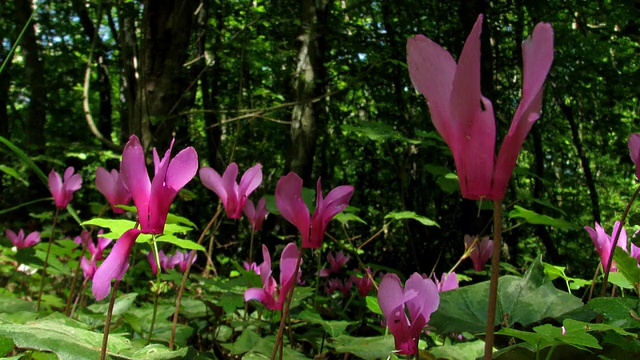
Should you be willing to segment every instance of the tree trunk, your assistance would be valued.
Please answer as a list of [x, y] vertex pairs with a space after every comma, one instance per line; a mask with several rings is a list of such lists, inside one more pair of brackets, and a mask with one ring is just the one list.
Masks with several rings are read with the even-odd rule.
[[183, 66], [187, 59], [187, 50], [190, 44], [190, 38], [194, 13], [198, 4], [194, 1], [168, 0], [146, 0], [144, 4], [144, 12], [142, 22], [142, 28], [143, 38], [141, 43], [138, 73], [139, 76], [135, 94], [135, 103], [129, 129], [131, 133], [139, 135], [144, 147], [149, 148], [152, 142], [162, 148], [167, 148], [176, 122], [176, 115], [181, 107], [180, 100], [189, 85], [188, 71]]
[[301, 42], [298, 54], [295, 76], [293, 81], [294, 99], [298, 104], [294, 106], [292, 113], [291, 133], [292, 143], [291, 149], [288, 154], [287, 168], [301, 176], [307, 186], [312, 186], [311, 175], [316, 147], [320, 109], [320, 103], [311, 101], [322, 93], [326, 81], [324, 65], [325, 40], [324, 29], [329, 11], [327, 0], [301, 0], [301, 33], [297, 39]]
[[136, 10], [132, 3], [124, 2], [118, 10], [118, 16], [119, 28], [118, 41], [120, 52], [121, 71], [120, 78], [120, 102], [121, 106], [120, 113], [120, 137], [121, 142], [126, 142], [131, 132], [132, 124], [134, 117], [134, 111], [137, 88], [137, 83], [136, 79], [137, 75], [138, 48], [136, 41], [136, 21], [137, 17]]
[[[21, 39], [22, 50], [22, 54], [25, 60], [25, 76], [28, 89], [30, 94], [25, 129], [26, 138], [28, 147], [35, 153], [40, 154], [44, 152], [45, 144], [45, 132], [47, 93], [45, 86], [44, 67], [43, 63], [39, 56], [39, 51], [37, 42], [35, 20], [32, 20], [26, 28]], [[15, 0], [16, 22], [21, 30], [25, 25], [30, 17], [33, 10], [31, 6], [31, 2], [22, 0]]]
[[203, 71], [200, 81], [202, 96], [203, 107], [205, 111], [204, 115], [209, 165], [218, 171], [222, 171], [222, 162], [218, 155], [218, 151], [221, 141], [222, 131], [217, 111], [218, 110], [219, 80], [221, 73], [221, 66], [222, 62], [220, 58], [222, 43], [221, 35], [224, 28], [224, 19], [222, 5], [222, 1], [215, 10], [205, 6], [202, 22], [204, 27], [208, 20], [208, 16], [213, 12], [215, 18], [216, 28], [213, 32], [213, 47], [211, 56], [213, 63], [211, 67], [208, 67], [206, 56], [206, 43], [204, 36], [199, 45], [199, 56], [201, 56], [201, 64]]

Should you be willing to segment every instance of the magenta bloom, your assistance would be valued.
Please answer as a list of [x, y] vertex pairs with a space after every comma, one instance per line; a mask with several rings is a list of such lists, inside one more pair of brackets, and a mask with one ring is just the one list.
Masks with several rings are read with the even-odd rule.
[[287, 175], [281, 177], [276, 186], [275, 198], [277, 207], [283, 217], [294, 225], [301, 232], [302, 244], [302, 248], [320, 248], [326, 228], [330, 220], [337, 214], [346, 208], [354, 190], [353, 186], [347, 185], [339, 186], [335, 188], [328, 193], [326, 198], [323, 199], [320, 179], [318, 179], [316, 197], [316, 208], [310, 219], [309, 211], [302, 198], [302, 188], [303, 180], [296, 174], [292, 172]]
[[520, 150], [527, 134], [540, 115], [542, 104], [542, 89], [553, 59], [553, 31], [549, 23], [538, 23], [533, 31], [533, 35], [523, 43], [523, 96], [496, 159], [495, 152], [496, 128], [491, 100], [482, 97], [480, 83], [480, 38], [483, 16], [480, 15], [467, 39], [457, 64], [449, 52], [423, 35], [417, 35], [407, 41], [407, 57], [410, 75], [413, 85], [427, 100], [433, 123], [452, 151], [458, 174], [462, 194], [464, 198], [475, 200], [481, 199], [498, 200], [503, 198]]
[[458, 275], [454, 272], [450, 273], [442, 273], [441, 279], [438, 279], [434, 273], [433, 280], [437, 287], [439, 292], [443, 292], [456, 289], [459, 287], [457, 276]]
[[344, 255], [343, 251], [339, 251], [335, 257], [330, 251], [327, 256], [327, 260], [330, 266], [330, 269], [321, 269], [318, 276], [324, 277], [328, 276], [333, 273], [338, 273], [342, 267], [346, 264], [350, 258], [348, 255]]
[[244, 261], [243, 264], [243, 266], [246, 271], [252, 271], [256, 273], [258, 275], [260, 275], [260, 267], [254, 262], [253, 261], [250, 265], [248, 262]]
[[[97, 244], [93, 242], [87, 231], [83, 230], [80, 236], [75, 238], [74, 242], [85, 245], [90, 255], [89, 259], [83, 256], [81, 259], [81, 267], [83, 271], [83, 275], [85, 279], [93, 279], [94, 276], [97, 269], [97, 261], [103, 260], [103, 254], [104, 250], [112, 241], [112, 239], [101, 237], [97, 237]], [[102, 233], [101, 229], [100, 233]]]
[[101, 300], [109, 294], [111, 287], [111, 281], [114, 279], [121, 280], [129, 266], [129, 257], [133, 246], [137, 238], [143, 231], [134, 228], [127, 231], [117, 240], [109, 255], [95, 272], [93, 279], [92, 291], [96, 300]]
[[[600, 257], [603, 269], [606, 267], [611, 253], [612, 243], [620, 225], [620, 221], [616, 221], [614, 225], [613, 231], [611, 236], [608, 235], [600, 224], [596, 222], [595, 225], [595, 229], [585, 225], [585, 230], [589, 233]], [[623, 227], [616, 245], [626, 251], [627, 245], [627, 235], [625, 230]], [[615, 263], [612, 263], [610, 271], [613, 272], [617, 271]], [[638, 254], [638, 250], [632, 248], [632, 257]]]
[[388, 274], [384, 276], [379, 285], [378, 296], [379, 305], [390, 331], [394, 337], [396, 350], [401, 354], [417, 354], [417, 341], [423, 329], [429, 321], [431, 314], [439, 307], [440, 297], [437, 287], [432, 280], [422, 278], [421, 274], [415, 273], [406, 281], [404, 290], [398, 276], [394, 274]]
[[636, 166], [636, 176], [639, 180], [640, 178], [640, 134], [636, 133], [630, 135], [628, 142], [629, 149], [631, 158], [633, 162]]
[[350, 278], [345, 284], [341, 279], [333, 278], [327, 281], [324, 286], [325, 292], [329, 295], [333, 294], [336, 290], [341, 292], [345, 296], [347, 296], [354, 282]]
[[372, 283], [369, 275], [373, 276], [372, 272], [370, 267], [367, 267], [366, 272], [361, 278], [356, 274], [351, 275], [350, 279], [356, 286], [361, 297], [366, 297], [371, 289]]
[[[490, 240], [488, 236], [484, 236], [479, 242], [478, 240], [475, 245], [469, 256], [473, 262], [475, 271], [481, 271], [485, 263], [492, 257], [493, 245], [493, 240]], [[471, 247], [475, 239], [475, 238], [469, 235], [465, 235], [464, 240], [465, 246], [465, 250]]]
[[80, 174], [74, 174], [74, 167], [68, 167], [64, 173], [64, 182], [58, 173], [52, 169], [48, 178], [48, 184], [56, 205], [59, 208], [65, 208], [71, 200], [74, 192], [80, 189], [82, 185], [82, 179]]
[[295, 243], [289, 243], [284, 249], [281, 256], [280, 265], [280, 285], [279, 287], [272, 275], [270, 254], [266, 246], [262, 245], [263, 256], [264, 260], [260, 267], [260, 274], [263, 284], [263, 288], [251, 288], [246, 290], [244, 294], [245, 301], [253, 300], [257, 300], [264, 304], [267, 309], [272, 310], [282, 310], [285, 299], [287, 295], [293, 286], [297, 278], [294, 273], [299, 252]]
[[40, 242], [40, 233], [35, 231], [30, 233], [25, 237], [24, 230], [20, 229], [17, 234], [13, 231], [9, 229], [6, 229], [5, 232], [6, 235], [13, 244], [19, 250], [24, 248], [33, 246]]
[[222, 202], [228, 217], [234, 219], [242, 218], [242, 212], [248, 197], [262, 182], [262, 176], [261, 165], [257, 164], [245, 172], [242, 177], [239, 185], [236, 181], [238, 173], [238, 167], [236, 163], [230, 163], [221, 177], [213, 168], [207, 167], [201, 168], [199, 174], [203, 185], [216, 193]]
[[198, 167], [197, 153], [193, 147], [188, 147], [179, 152], [172, 160], [171, 156], [174, 139], [161, 161], [155, 148], [153, 150], [155, 176], [151, 182], [146, 167], [144, 151], [136, 135], [132, 135], [124, 149], [120, 173], [122, 181], [132, 196], [137, 209], [141, 232], [147, 234], [159, 234], [163, 233], [167, 215], [171, 205], [179, 190], [187, 184], [196, 174]]
[[[172, 269], [177, 264], [180, 272], [185, 272], [189, 265], [194, 263], [198, 256], [195, 254], [195, 250], [187, 251], [181, 252], [183, 251], [176, 250], [176, 253], [172, 257]], [[190, 264], [188, 260], [193, 254], [193, 257]]]
[[254, 231], [259, 231], [266, 216], [267, 216], [268, 212], [266, 208], [266, 200], [263, 196], [258, 202], [256, 207], [253, 202], [248, 198], [243, 210], [245, 215], [248, 219]]
[[104, 195], [111, 206], [114, 213], [122, 214], [126, 211], [115, 206], [119, 205], [128, 205], [131, 200], [131, 195], [123, 183], [118, 171], [114, 169], [109, 172], [102, 167], [97, 167], [95, 185], [99, 192]]

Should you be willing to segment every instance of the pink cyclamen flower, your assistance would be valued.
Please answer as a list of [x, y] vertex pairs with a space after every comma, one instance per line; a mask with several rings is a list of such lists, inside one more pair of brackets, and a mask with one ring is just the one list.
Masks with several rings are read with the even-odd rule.
[[268, 212], [266, 208], [266, 200], [263, 196], [258, 202], [256, 207], [253, 202], [248, 198], [244, 207], [243, 212], [248, 219], [254, 231], [259, 231], [266, 216], [267, 216]]
[[277, 207], [283, 217], [294, 225], [301, 232], [302, 244], [302, 248], [320, 248], [326, 228], [330, 220], [337, 214], [346, 208], [354, 190], [353, 186], [347, 185], [339, 186], [335, 188], [328, 193], [326, 198], [322, 198], [321, 179], [318, 179], [316, 197], [316, 208], [310, 219], [309, 211], [302, 198], [302, 190], [303, 180], [295, 173], [292, 172], [287, 175], [280, 178], [276, 186], [275, 198]]
[[[83, 271], [83, 275], [85, 279], [93, 279], [94, 276], [97, 269], [97, 262], [103, 259], [103, 253], [106, 248], [112, 241], [112, 239], [98, 236], [97, 243], [94, 243], [88, 231], [83, 230], [80, 236], [74, 238], [74, 242], [86, 246], [90, 256], [89, 259], [83, 256], [81, 259], [81, 267]], [[100, 229], [100, 234], [103, 232]]]
[[[620, 225], [620, 221], [616, 221], [614, 225], [613, 231], [611, 236], [605, 233], [604, 228], [599, 223], [595, 222], [595, 229], [585, 225], [585, 229], [589, 234], [593, 242], [600, 257], [603, 269], [607, 266], [611, 252], [612, 243]], [[627, 245], [627, 235], [625, 229], [622, 227], [618, 241], [616, 245], [626, 251]], [[610, 271], [613, 272], [618, 271], [613, 261]], [[638, 254], [638, 250], [632, 248], [632, 256]]]
[[64, 173], [64, 182], [56, 171], [52, 169], [48, 177], [48, 184], [55, 203], [58, 208], [66, 208], [73, 196], [73, 193], [81, 188], [82, 184], [82, 179], [80, 174], [74, 174], [74, 167], [68, 167]]
[[258, 275], [260, 275], [260, 267], [254, 262], [253, 261], [250, 265], [248, 262], [244, 261], [243, 264], [243, 266], [246, 271], [252, 271], [256, 273]]
[[[181, 252], [183, 251], [176, 250], [176, 253], [172, 257], [172, 264], [171, 268], [178, 264], [179, 271], [184, 273], [189, 265], [194, 263], [197, 258], [196, 252], [195, 250], [187, 251]], [[193, 254], [193, 258], [189, 264], [189, 260]]]
[[456, 289], [459, 287], [457, 275], [454, 271], [450, 273], [442, 273], [440, 280], [433, 274], [433, 280], [437, 287], [439, 292], [443, 292]]
[[354, 282], [350, 278], [345, 284], [341, 279], [333, 278], [327, 281], [324, 286], [325, 292], [329, 295], [333, 294], [337, 290], [341, 292], [345, 296], [347, 296]]
[[440, 297], [437, 287], [431, 279], [424, 279], [419, 273], [414, 273], [406, 282], [404, 290], [398, 276], [394, 274], [386, 274], [380, 283], [378, 293], [378, 302], [390, 331], [394, 337], [396, 350], [403, 355], [417, 353], [417, 340], [429, 320], [431, 314], [439, 307]]
[[159, 234], [163, 233], [166, 220], [171, 204], [180, 189], [184, 187], [196, 174], [198, 167], [197, 153], [193, 147], [188, 147], [179, 152], [175, 157], [171, 158], [171, 152], [175, 138], [161, 160], [155, 148], [153, 150], [155, 174], [151, 182], [146, 167], [144, 151], [137, 136], [132, 135], [123, 152], [120, 174], [122, 181], [131, 194], [137, 209], [141, 232], [147, 234]]
[[263, 288], [251, 288], [246, 290], [244, 294], [245, 301], [253, 300], [257, 300], [264, 304], [267, 309], [272, 310], [282, 310], [285, 299], [287, 295], [293, 286], [297, 278], [294, 273], [299, 252], [295, 243], [289, 243], [283, 250], [280, 261], [280, 285], [279, 287], [272, 275], [270, 254], [266, 246], [262, 244], [262, 249], [264, 261], [260, 266], [260, 274], [263, 284]]
[[40, 242], [40, 233], [35, 231], [30, 233], [25, 237], [25, 233], [24, 233], [23, 229], [20, 229], [17, 234], [13, 231], [9, 229], [6, 229], [5, 232], [6, 235], [16, 248], [19, 250], [24, 248], [33, 246]]
[[640, 178], [640, 134], [636, 133], [630, 135], [628, 142], [629, 152], [630, 150], [630, 156], [633, 162], [636, 166], [636, 176], [639, 180]]
[[321, 269], [318, 276], [324, 277], [328, 276], [332, 273], [338, 273], [342, 267], [347, 263], [350, 258], [348, 255], [344, 255], [343, 251], [339, 251], [335, 257], [330, 251], [327, 256], [327, 260], [330, 266], [330, 269]]
[[203, 185], [216, 193], [221, 201], [229, 218], [238, 219], [242, 217], [242, 212], [248, 197], [262, 182], [262, 176], [261, 165], [257, 164], [245, 172], [242, 177], [239, 184], [236, 181], [238, 173], [238, 167], [235, 162], [228, 165], [222, 177], [212, 168], [208, 167], [204, 167], [200, 169], [199, 175]]
[[[479, 241], [475, 243], [474, 248], [471, 252], [469, 256], [473, 263], [475, 271], [481, 271], [485, 263], [492, 257], [493, 245], [493, 240], [490, 240], [488, 236], [485, 236]], [[469, 249], [472, 245], [475, 239], [475, 238], [469, 235], [465, 235], [464, 240], [465, 245], [465, 249]]]
[[95, 183], [96, 187], [101, 194], [103, 194], [111, 206], [114, 213], [122, 214], [126, 211], [115, 206], [119, 205], [128, 205], [131, 200], [131, 195], [125, 186], [118, 171], [114, 169], [109, 172], [101, 166], [96, 171], [96, 178]]
[[111, 281], [114, 279], [121, 280], [129, 266], [129, 259], [131, 251], [136, 240], [142, 231], [134, 228], [127, 231], [117, 240], [110, 253], [101, 265], [95, 272], [93, 279], [92, 290], [94, 296], [97, 300], [101, 300], [109, 294], [111, 287]]
[[359, 277], [359, 273], [352, 274], [350, 278], [352, 282], [357, 286], [358, 292], [361, 297], [366, 297], [371, 289], [372, 285], [371, 278], [374, 276], [371, 271], [371, 267], [367, 267], [365, 274]]
[[467, 39], [457, 64], [449, 52], [422, 34], [409, 39], [407, 45], [407, 58], [411, 80], [414, 86], [427, 100], [433, 123], [453, 153], [463, 198], [475, 200], [483, 199], [498, 200], [503, 198], [520, 150], [527, 134], [540, 115], [542, 104], [542, 89], [553, 59], [553, 31], [549, 23], [537, 23], [532, 34], [523, 44], [523, 96], [514, 116], [512, 123], [496, 159], [495, 152], [496, 132], [494, 114], [491, 101], [482, 96], [480, 84], [480, 38], [483, 16], [480, 15]]

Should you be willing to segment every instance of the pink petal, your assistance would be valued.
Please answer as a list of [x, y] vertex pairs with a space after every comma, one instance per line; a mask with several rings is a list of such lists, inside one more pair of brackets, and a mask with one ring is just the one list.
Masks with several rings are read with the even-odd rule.
[[243, 175], [239, 184], [238, 192], [240, 198], [245, 198], [249, 196], [262, 182], [262, 177], [261, 164], [258, 163], [246, 171]]
[[83, 271], [83, 275], [85, 279], [90, 278], [88, 279], [92, 279], [95, 273], [96, 269], [95, 264], [91, 263], [88, 259], [83, 256], [81, 259], [80, 264]]
[[278, 302], [282, 303], [293, 286], [297, 277], [296, 270], [296, 265], [299, 254], [298, 248], [295, 243], [289, 243], [284, 249], [281, 255], [280, 266], [280, 280], [281, 290]]
[[130, 193], [136, 206], [140, 224], [143, 229], [148, 228], [149, 216], [149, 204], [151, 192], [151, 184], [145, 163], [144, 151], [136, 135], [132, 135], [129, 140], [124, 149], [121, 164], [121, 168], [120, 172], [122, 180]]
[[260, 272], [260, 274], [263, 285], [267, 284], [267, 280], [270, 278], [272, 273], [271, 262], [270, 254], [268, 249], [264, 244], [262, 245], [263, 261], [259, 266]]
[[111, 203], [114, 197], [115, 189], [114, 179], [111, 173], [102, 167], [98, 167], [96, 171], [96, 177], [95, 184], [97, 189], [102, 195], [106, 197], [109, 202]]
[[418, 337], [422, 330], [429, 320], [431, 314], [438, 308], [440, 300], [439, 292], [437, 287], [431, 279], [424, 279], [419, 273], [415, 273], [405, 282], [405, 292], [412, 290], [419, 294], [406, 302], [410, 317], [411, 317], [411, 331], [414, 338]]
[[407, 59], [411, 81], [416, 89], [425, 96], [428, 103], [432, 121], [438, 131], [450, 147], [454, 134], [449, 121], [450, 117], [450, 98], [457, 64], [451, 54], [433, 41], [422, 35], [418, 35], [407, 40]]
[[[7, 229], [6, 228], [5, 233], [8, 239], [12, 242], [14, 246], [17, 246], [17, 244], [20, 240], [21, 241], [19, 236], [13, 231], [9, 229]], [[19, 230], [22, 231], [22, 230], [23, 229]]]
[[227, 203], [228, 195], [227, 190], [224, 186], [222, 178], [213, 168], [209, 167], [202, 167], [199, 171], [199, 176], [201, 181], [203, 185], [214, 192], [220, 199], [223, 204]]
[[639, 163], [640, 157], [640, 134], [635, 133], [630, 135], [628, 143], [630, 154], [631, 159], [636, 166], [636, 177], [640, 180], [640, 161]]
[[309, 230], [310, 224], [309, 215], [309, 211], [302, 198], [302, 179], [295, 173], [292, 172], [280, 178], [276, 186], [275, 196], [277, 207], [283, 217], [292, 224], [300, 231], [303, 247], [309, 247]]
[[504, 139], [497, 158], [494, 180], [494, 194], [497, 199], [503, 197], [523, 143], [532, 126], [539, 117], [542, 105], [542, 95], [543, 85], [553, 60], [553, 49], [554, 35], [550, 23], [538, 23], [534, 29], [533, 34], [522, 44], [523, 54], [523, 97], [519, 105], [509, 130]]
[[330, 191], [326, 198], [322, 199], [322, 194], [320, 186], [320, 180], [318, 180], [317, 189], [317, 201], [316, 208], [311, 219], [311, 238], [309, 243], [306, 247], [303, 241], [303, 247], [319, 248], [321, 245], [327, 225], [334, 216], [348, 206], [348, 203], [354, 191], [354, 187], [347, 185], [339, 186]]
[[256, 300], [264, 304], [267, 309], [276, 310], [275, 300], [271, 294], [267, 293], [264, 289], [260, 288], [250, 288], [245, 291], [244, 296], [245, 301]]
[[414, 340], [411, 334], [409, 320], [405, 314], [404, 308], [404, 304], [406, 300], [400, 279], [394, 274], [387, 274], [381, 281], [379, 285], [378, 296], [378, 300], [380, 308], [385, 318], [389, 331], [393, 334], [396, 348], [400, 354], [412, 354], [417, 351]]
[[198, 159], [196, 151], [193, 147], [187, 147], [181, 151], [171, 160], [167, 171], [165, 180], [166, 186], [176, 190], [180, 190], [190, 181], [191, 181], [197, 172], [198, 168]]
[[451, 125], [454, 130], [455, 135], [449, 144], [453, 153], [463, 197], [475, 200], [488, 197], [491, 192], [495, 155], [495, 120], [491, 102], [482, 96], [480, 84], [480, 61], [481, 57], [480, 46], [480, 37], [483, 17], [480, 15], [466, 41], [459, 59], [451, 94]]
[[110, 254], [96, 271], [93, 279], [92, 292], [97, 301], [104, 299], [109, 293], [111, 288], [111, 281], [114, 279], [121, 280], [129, 266], [129, 257], [134, 244], [141, 231], [137, 229], [130, 229], [123, 234], [116, 242]]
[[24, 247], [30, 247], [40, 242], [41, 238], [41, 236], [39, 232], [34, 231], [27, 235], [24, 241]]
[[48, 177], [48, 183], [50, 191], [54, 199], [54, 201], [57, 207], [64, 207], [68, 204], [64, 204], [64, 195], [62, 191], [62, 180], [59, 174], [52, 169]]

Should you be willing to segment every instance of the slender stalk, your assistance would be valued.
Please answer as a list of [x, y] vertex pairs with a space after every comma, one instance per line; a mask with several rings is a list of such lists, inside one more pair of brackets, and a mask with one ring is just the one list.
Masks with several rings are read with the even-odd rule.
[[[622, 230], [631, 207], [636, 198], [640, 193], [640, 187], [638, 187], [627, 204], [623, 214], [620, 220], [620, 224], [617, 230], [612, 243], [611, 249], [607, 263], [603, 270], [604, 274], [603, 283], [601, 290], [601, 297], [605, 297], [607, 289], [609, 273], [613, 262], [614, 253]], [[599, 315], [596, 322], [601, 322], [601, 316]]]
[[[176, 305], [173, 318], [171, 334], [169, 344], [169, 349], [172, 350], [174, 345], [178, 318], [181, 301], [188, 277], [193, 260], [196, 253], [197, 252], [193, 252], [190, 256], [187, 262], [187, 267], [185, 272], [184, 272], [179, 291], [178, 292], [176, 300]], [[221, 208], [222, 207], [218, 206], [217, 211], [205, 228], [202, 233], [197, 243], [199, 245], [201, 244], [206, 234], [213, 225], [221, 213]]]
[[41, 301], [43, 292], [44, 283], [46, 276], [46, 271], [51, 248], [53, 241], [53, 236], [59, 213], [59, 209], [57, 206], [56, 209], [53, 220], [53, 223], [50, 235], [49, 242], [45, 259], [41, 276], [41, 281], [36, 308], [36, 312], [40, 310]]
[[161, 280], [160, 276], [162, 271], [160, 262], [159, 255], [157, 248], [157, 244], [155, 240], [155, 235], [152, 235], [151, 244], [151, 248], [154, 258], [156, 265], [156, 278], [155, 291], [154, 306], [151, 325], [150, 324], [149, 334], [146, 345], [150, 344], [156, 320], [157, 315], [158, 301], [160, 294], [161, 284]]
[[286, 302], [284, 310], [281, 316], [281, 319], [273, 351], [270, 359], [275, 360], [279, 345], [281, 346], [280, 357], [282, 357], [283, 349], [283, 338], [285, 323], [290, 311], [290, 306], [296, 285], [297, 285], [298, 275], [301, 263], [302, 255], [304, 249], [302, 247], [299, 251], [298, 257], [296, 261], [296, 264], [293, 277], [294, 277], [293, 284], [288, 294], [282, 294], [287, 297]]
[[249, 251], [249, 263], [250, 265], [253, 261], [253, 251], [254, 237], [255, 231], [252, 225], [251, 229], [251, 233]]
[[494, 200], [494, 233], [492, 259], [491, 276], [489, 294], [489, 301], [487, 315], [487, 321], [485, 337], [485, 341], [484, 360], [491, 360], [494, 342], [495, 321], [497, 302], [497, 296], [501, 248], [502, 205], [500, 200]]
[[113, 309], [117, 295], [117, 291], [120, 280], [116, 280], [115, 284], [111, 290], [111, 296], [106, 319], [105, 324], [102, 346], [101, 351], [100, 360], [105, 360], [109, 335]]
[[85, 278], [81, 286], [81, 289], [76, 296], [76, 298], [70, 312], [69, 317], [72, 318], [73, 318], [74, 313], [78, 303], [81, 297], [84, 292], [89, 279], [90, 278]]

